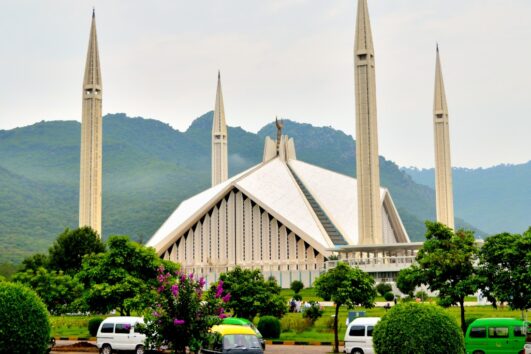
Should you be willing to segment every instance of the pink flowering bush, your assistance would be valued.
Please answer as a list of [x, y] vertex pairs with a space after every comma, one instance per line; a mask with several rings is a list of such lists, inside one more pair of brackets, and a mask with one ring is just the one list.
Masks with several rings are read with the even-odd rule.
[[223, 282], [218, 282], [216, 294], [208, 293], [203, 294], [203, 289], [206, 281], [191, 274], [187, 275], [179, 271], [173, 273], [167, 272], [162, 266], [158, 269], [156, 295], [153, 304], [145, 317], [145, 326], [140, 330], [147, 335], [146, 347], [160, 347], [167, 344], [176, 353], [185, 353], [187, 346], [190, 352], [198, 353], [201, 348], [215, 339], [215, 334], [208, 331], [212, 326], [220, 323], [225, 316], [224, 304], [230, 299], [230, 294], [223, 296]]

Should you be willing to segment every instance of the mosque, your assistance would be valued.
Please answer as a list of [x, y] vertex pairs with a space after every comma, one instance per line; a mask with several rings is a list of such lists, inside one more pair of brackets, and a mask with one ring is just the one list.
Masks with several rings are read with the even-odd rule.
[[[162, 258], [180, 263], [186, 271], [205, 276], [208, 281], [215, 281], [220, 274], [237, 266], [261, 270], [265, 276], [274, 276], [284, 288], [294, 280], [301, 280], [308, 287], [324, 270], [335, 266], [338, 258], [369, 272], [379, 281], [393, 282], [399, 270], [411, 265], [422, 243], [410, 240], [388, 190], [380, 186], [376, 102], [374, 49], [366, 0], [358, 0], [354, 52], [356, 119], [356, 153], [357, 179], [297, 160], [295, 140], [282, 133], [283, 122], [276, 120], [277, 132], [276, 140], [267, 137], [264, 142], [262, 162], [229, 179], [227, 151], [228, 140], [220, 73], [218, 77], [212, 132], [212, 187], [182, 202], [147, 242]], [[94, 15], [93, 17], [83, 94], [82, 148], [80, 206], [80, 226], [89, 225], [101, 230], [101, 87]], [[453, 228], [453, 207], [447, 107], [437, 47], [433, 120], [435, 136], [437, 220]]]

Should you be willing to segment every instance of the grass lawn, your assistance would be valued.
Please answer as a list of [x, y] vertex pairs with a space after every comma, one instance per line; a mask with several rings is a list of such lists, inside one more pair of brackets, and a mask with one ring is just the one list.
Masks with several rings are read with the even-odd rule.
[[[335, 307], [325, 307], [323, 316], [311, 327], [305, 324], [300, 313], [290, 313], [285, 315], [281, 321], [284, 327], [288, 326], [292, 329], [283, 332], [279, 340], [310, 341], [333, 341], [333, 315], [335, 311]], [[88, 322], [91, 318], [98, 317], [104, 318], [107, 316], [50, 316], [50, 320], [52, 328], [52, 336], [57, 337], [89, 337], [88, 326]], [[495, 309], [490, 306], [467, 306], [465, 314], [467, 318], [502, 317], [520, 318], [520, 311], [514, 311], [507, 308], [503, 308]], [[339, 327], [339, 337], [342, 341], [346, 328], [345, 321], [348, 315], [348, 309], [344, 306], [340, 308], [338, 321]], [[353, 311], [365, 311], [367, 317], [382, 317], [386, 312], [384, 308], [379, 307], [370, 309], [357, 308]], [[456, 321], [459, 325], [460, 312], [459, 307], [451, 307], [446, 310]]]

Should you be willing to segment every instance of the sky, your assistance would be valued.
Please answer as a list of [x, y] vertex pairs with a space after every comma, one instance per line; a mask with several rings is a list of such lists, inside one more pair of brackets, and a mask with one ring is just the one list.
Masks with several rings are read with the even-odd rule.
[[[353, 45], [356, 13], [356, 0], [204, 0], [200, 1], [166, 0], [141, 1], [137, 0], [3, 0], [0, 15], [0, 79], [0, 129], [11, 129], [44, 120], [81, 120], [81, 89], [92, 11], [95, 5], [103, 84], [103, 112], [158, 119], [184, 131], [195, 118], [213, 109], [218, 68], [221, 72], [227, 124], [255, 132], [277, 116], [319, 126], [331, 126], [355, 137]], [[531, 0], [368, 0], [375, 48], [379, 144], [379, 154], [403, 166], [434, 167], [432, 108], [435, 68], [435, 43], [439, 43], [450, 121], [452, 165], [458, 167], [486, 167], [503, 163], [522, 163], [531, 160], [531, 48]]]

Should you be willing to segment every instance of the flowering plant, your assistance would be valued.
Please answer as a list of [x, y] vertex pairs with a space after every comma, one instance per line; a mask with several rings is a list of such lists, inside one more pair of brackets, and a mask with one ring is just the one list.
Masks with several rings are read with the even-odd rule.
[[185, 353], [186, 347], [191, 352], [197, 352], [208, 343], [215, 340], [215, 334], [208, 331], [212, 326], [220, 323], [225, 316], [224, 304], [230, 299], [230, 295], [222, 296], [223, 290], [223, 282], [218, 282], [216, 294], [204, 293], [205, 280], [192, 274], [187, 275], [180, 271], [172, 273], [167, 272], [162, 265], [158, 270], [156, 294], [153, 303], [145, 317], [145, 324], [140, 331], [146, 334], [146, 347], [160, 347], [167, 344], [176, 353]]

